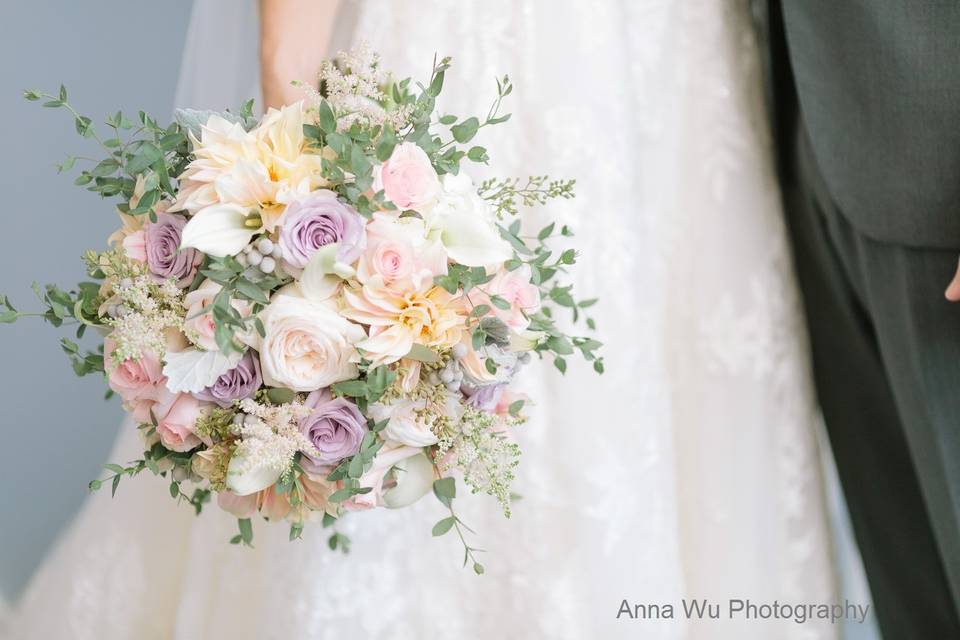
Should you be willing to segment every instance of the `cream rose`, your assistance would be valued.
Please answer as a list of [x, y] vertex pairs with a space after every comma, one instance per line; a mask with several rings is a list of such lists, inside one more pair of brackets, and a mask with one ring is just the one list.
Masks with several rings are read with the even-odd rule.
[[369, 416], [376, 422], [389, 420], [382, 434], [387, 440], [414, 447], [424, 447], [437, 443], [439, 439], [435, 432], [438, 419], [444, 417], [459, 421], [464, 411], [457, 395], [446, 391], [440, 400], [429, 402], [425, 399], [398, 399], [389, 404], [377, 403], [371, 404], [368, 409]]
[[366, 338], [365, 330], [341, 316], [330, 303], [306, 300], [290, 290], [276, 295], [260, 316], [266, 336], [255, 345], [260, 354], [262, 375], [266, 385], [306, 392], [327, 387], [334, 383], [354, 378], [358, 375], [357, 363], [360, 358], [355, 345]]

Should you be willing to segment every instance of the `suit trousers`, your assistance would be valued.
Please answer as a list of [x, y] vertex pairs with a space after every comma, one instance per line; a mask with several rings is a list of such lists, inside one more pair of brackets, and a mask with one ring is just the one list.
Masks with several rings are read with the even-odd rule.
[[[831, 198], [811, 150], [803, 123], [799, 120], [781, 172], [784, 201], [811, 340], [816, 388], [873, 598], [879, 626], [886, 640], [960, 638], [960, 303], [949, 303], [942, 294], [957, 268], [960, 250], [916, 248], [873, 240], [855, 229]], [[903, 215], [924, 215], [920, 210]]]

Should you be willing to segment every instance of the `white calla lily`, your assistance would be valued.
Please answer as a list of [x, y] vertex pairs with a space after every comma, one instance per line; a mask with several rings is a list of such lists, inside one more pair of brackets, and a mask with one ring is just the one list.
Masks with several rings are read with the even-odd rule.
[[300, 278], [299, 282], [300, 290], [305, 298], [315, 301], [321, 301], [331, 298], [336, 292], [342, 280], [353, 277], [357, 272], [349, 265], [336, 260], [339, 243], [332, 243], [319, 248], [311, 257]]
[[394, 509], [406, 507], [420, 499], [430, 491], [434, 480], [434, 467], [423, 452], [398, 462], [394, 467], [394, 477], [397, 484], [383, 492], [383, 501], [386, 507]]
[[488, 266], [501, 263], [512, 257], [512, 249], [500, 236], [494, 224], [483, 217], [458, 212], [445, 215], [439, 218], [436, 223], [440, 239], [451, 259], [461, 264], [472, 267]]
[[181, 248], [194, 248], [206, 254], [218, 257], [239, 254], [260, 228], [247, 226], [249, 210], [236, 204], [214, 204], [200, 210], [188, 221], [182, 232]]
[[422, 215], [433, 237], [438, 238], [445, 248], [450, 258], [464, 265], [473, 267], [488, 266], [504, 262], [512, 256], [512, 249], [500, 235], [494, 222], [488, 203], [480, 198], [472, 181], [465, 173], [457, 175], [448, 174], [443, 177], [443, 190], [435, 205]]
[[525, 330], [517, 333], [511, 333], [509, 347], [510, 351], [517, 352], [522, 352], [531, 351], [535, 349], [548, 338], [547, 333], [540, 331]]
[[231, 460], [228, 466], [226, 476], [226, 487], [233, 493], [239, 496], [245, 496], [258, 492], [271, 486], [277, 481], [284, 469], [268, 464], [252, 465], [239, 455], [235, 455]]

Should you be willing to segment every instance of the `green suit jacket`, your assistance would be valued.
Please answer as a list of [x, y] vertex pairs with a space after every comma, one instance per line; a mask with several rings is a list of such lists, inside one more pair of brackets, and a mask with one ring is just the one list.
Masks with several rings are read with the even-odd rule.
[[788, 61], [795, 79], [796, 97], [814, 154], [832, 197], [842, 212], [861, 233], [878, 240], [920, 247], [960, 248], [960, 0], [781, 0]]

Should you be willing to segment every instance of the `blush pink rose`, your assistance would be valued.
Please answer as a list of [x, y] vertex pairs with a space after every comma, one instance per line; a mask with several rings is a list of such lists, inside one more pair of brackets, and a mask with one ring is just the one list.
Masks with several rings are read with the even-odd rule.
[[139, 230], [131, 233], [124, 237], [122, 244], [126, 257], [141, 262], [147, 262], [146, 236], [145, 231]]
[[[186, 318], [183, 324], [184, 329], [195, 344], [202, 349], [210, 351], [218, 350], [213, 312], [209, 310], [203, 311], [212, 305], [216, 295], [221, 291], [222, 286], [211, 280], [207, 279], [195, 290], [187, 294], [184, 298], [184, 305], [187, 309]], [[244, 316], [250, 316], [252, 306], [249, 302], [233, 299], [230, 304]]]
[[150, 411], [164, 392], [166, 379], [162, 372], [162, 362], [152, 353], [146, 353], [138, 360], [129, 359], [114, 365], [112, 356], [116, 346], [115, 341], [108, 337], [104, 340], [104, 361], [110, 388], [122, 398], [125, 409], [131, 413], [135, 420], [145, 423], [150, 421]]
[[434, 276], [447, 273], [447, 256], [440, 242], [427, 238], [427, 231], [422, 220], [413, 217], [398, 219], [378, 214], [367, 225], [367, 246], [357, 265], [357, 277], [360, 282], [389, 287], [394, 290], [420, 289], [424, 283], [433, 281]]
[[502, 309], [490, 303], [491, 311], [512, 329], [517, 332], [525, 330], [530, 324], [529, 316], [537, 311], [540, 307], [541, 302], [539, 288], [531, 283], [531, 273], [529, 265], [525, 264], [512, 271], [501, 271], [482, 289], [489, 294], [498, 296], [510, 304], [510, 309]]
[[154, 416], [157, 421], [156, 431], [164, 447], [173, 451], [182, 452], [188, 451], [198, 446], [202, 442], [195, 432], [196, 422], [206, 408], [211, 405], [199, 401], [190, 394], [185, 393], [175, 394], [167, 393], [154, 407]]
[[390, 158], [380, 166], [375, 174], [374, 190], [383, 189], [386, 199], [402, 210], [411, 209], [419, 211], [432, 204], [437, 198], [441, 190], [440, 181], [426, 153], [414, 143], [406, 142], [396, 146]]

